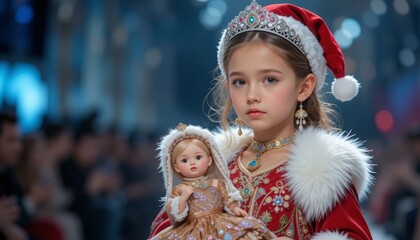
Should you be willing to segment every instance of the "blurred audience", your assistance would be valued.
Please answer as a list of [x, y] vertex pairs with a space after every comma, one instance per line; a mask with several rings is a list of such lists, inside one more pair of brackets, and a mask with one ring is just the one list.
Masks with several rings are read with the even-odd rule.
[[[123, 231], [125, 239], [129, 240], [140, 239], [147, 239], [150, 233], [150, 225], [159, 210], [159, 199], [162, 193], [157, 190], [162, 189], [161, 179], [157, 180], [153, 177], [157, 171], [157, 167], [152, 163], [157, 162], [154, 156], [147, 156], [156, 149], [155, 138], [149, 138], [140, 142], [139, 136], [134, 131], [129, 138], [128, 143], [125, 148], [127, 147], [128, 153], [126, 160], [122, 166], [122, 170], [124, 174], [124, 188], [126, 199], [124, 214], [124, 218]], [[147, 226], [145, 227], [138, 227], [140, 226]]]
[[[12, 115], [5, 113], [0, 113], [0, 239], [20, 239], [59, 240], [63, 239], [62, 233], [60, 228], [54, 221], [37, 219], [34, 217], [38, 206], [48, 198], [51, 188], [41, 184], [37, 180], [36, 174], [30, 170], [24, 169], [24, 167], [34, 167], [27, 163], [21, 164], [18, 160], [21, 153], [21, 137], [17, 119]], [[16, 172], [18, 172], [21, 179], [18, 178]], [[19, 171], [24, 171], [23, 176]]]
[[28, 239], [22, 228], [29, 222], [29, 214], [27, 210], [23, 205], [23, 194], [15, 173], [13, 166], [17, 160], [21, 149], [20, 137], [20, 133], [16, 117], [4, 113], [0, 113], [0, 239]]
[[96, 114], [90, 114], [86, 119], [78, 121], [72, 125], [65, 122], [55, 122], [45, 119], [39, 131], [22, 136], [19, 130], [18, 121], [13, 115], [0, 113], [0, 240], [8, 239], [17, 240], [76, 240], [88, 239], [103, 240], [130, 240], [147, 239], [152, 220], [160, 209], [159, 200], [163, 193], [160, 175], [157, 174], [157, 162], [155, 158], [156, 138], [154, 134], [145, 135], [141, 132], [134, 132], [127, 136], [112, 126], [100, 134], [95, 127]]
[[119, 173], [109, 164], [100, 162], [100, 148], [98, 138], [91, 126], [83, 124], [75, 132], [75, 141], [74, 150], [71, 156], [67, 159], [60, 163], [60, 173], [65, 187], [71, 191], [73, 198], [69, 209], [78, 215], [82, 220], [85, 239], [107, 239], [111, 240], [118, 239], [122, 206], [122, 200], [119, 191], [121, 181]]
[[45, 121], [42, 129], [44, 138], [39, 138], [39, 142], [43, 147], [39, 154], [42, 160], [40, 161], [39, 170], [41, 181], [45, 184], [51, 185], [53, 189], [52, 195], [44, 205], [39, 214], [43, 217], [55, 219], [60, 225], [67, 240], [78, 240], [83, 239], [82, 226], [79, 217], [66, 209], [72, 200], [72, 194], [66, 189], [65, 189], [61, 180], [59, 169], [59, 165], [61, 161], [70, 156], [72, 149], [72, 136], [69, 128], [63, 123]]
[[420, 125], [415, 124], [410, 127], [402, 139], [395, 138], [386, 149], [382, 157], [378, 163], [379, 169], [379, 174], [371, 200], [370, 209], [376, 222], [386, 226], [387, 231], [399, 240], [416, 240], [420, 239], [420, 226], [418, 206], [420, 202]]

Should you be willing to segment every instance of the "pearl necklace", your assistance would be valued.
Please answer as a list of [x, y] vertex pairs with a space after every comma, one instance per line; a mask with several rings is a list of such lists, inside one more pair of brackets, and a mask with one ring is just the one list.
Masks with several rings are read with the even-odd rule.
[[253, 149], [257, 151], [257, 153], [254, 158], [251, 159], [246, 165], [247, 171], [248, 169], [251, 173], [258, 169], [261, 165], [261, 160], [262, 156], [264, 153], [273, 149], [277, 149], [282, 147], [292, 142], [294, 138], [293, 135], [292, 135], [285, 138], [278, 138], [278, 139], [266, 142], [258, 142], [254, 139], [252, 139], [251, 145]]

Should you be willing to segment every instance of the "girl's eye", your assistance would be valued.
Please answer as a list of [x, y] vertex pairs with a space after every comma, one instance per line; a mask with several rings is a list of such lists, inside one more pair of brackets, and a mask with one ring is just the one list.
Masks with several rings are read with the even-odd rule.
[[183, 158], [185, 159], [181, 159], [181, 163], [187, 163], [187, 159]]
[[268, 77], [263, 81], [266, 83], [270, 85], [272, 85], [278, 82], [278, 80], [272, 77]]
[[245, 85], [246, 82], [244, 80], [240, 79], [237, 79], [232, 81], [232, 85], [236, 86], [240, 86]]
[[202, 159], [203, 157], [201, 155], [197, 155], [196, 158], [198, 160]]

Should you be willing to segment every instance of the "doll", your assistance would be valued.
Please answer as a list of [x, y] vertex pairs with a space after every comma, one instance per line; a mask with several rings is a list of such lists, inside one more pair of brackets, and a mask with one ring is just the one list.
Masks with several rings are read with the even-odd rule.
[[[163, 173], [166, 190], [166, 195], [163, 199], [166, 211], [173, 226], [166, 229], [152, 239], [272, 239], [273, 237], [260, 220], [247, 216], [246, 212], [240, 208], [239, 202], [241, 198], [240, 194], [233, 186], [229, 179], [228, 169], [210, 132], [199, 127], [180, 123], [176, 129], [171, 130], [169, 134], [165, 136], [159, 146], [160, 154], [160, 167]], [[175, 180], [182, 181], [173, 187]]]

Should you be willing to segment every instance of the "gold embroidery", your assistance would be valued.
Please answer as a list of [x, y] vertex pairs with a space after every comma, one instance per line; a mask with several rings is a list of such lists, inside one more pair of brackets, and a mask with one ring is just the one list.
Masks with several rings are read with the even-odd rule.
[[[292, 204], [292, 198], [288, 187], [285, 180], [281, 177], [284, 173], [285, 169], [283, 166], [276, 167], [271, 170], [259, 175], [248, 175], [238, 160], [237, 165], [232, 168], [232, 170], [236, 168], [239, 170], [239, 177], [234, 179], [238, 181], [239, 185], [239, 189], [242, 193], [247, 186], [253, 191], [249, 191], [247, 198], [244, 198], [248, 214], [256, 217], [269, 227], [272, 232], [278, 235], [287, 236], [291, 238], [295, 238], [307, 240], [310, 239], [310, 231], [301, 211]], [[274, 176], [279, 176], [277, 177], [269, 178], [270, 173]]]
[[260, 220], [264, 222], [264, 224], [267, 224], [271, 222], [272, 221], [272, 217], [270, 213], [271, 212], [265, 211], [265, 213], [264, 211], [260, 217]]
[[286, 214], [283, 214], [280, 219], [280, 231], [284, 229], [287, 225], [288, 223], [288, 219]]
[[235, 178], [234, 178], [232, 182], [235, 184], [237, 184], [239, 180], [239, 178], [237, 177]]
[[242, 188], [239, 189], [243, 198], [246, 200], [254, 194], [255, 187], [259, 185], [267, 176], [269, 172], [263, 174], [258, 176], [252, 177], [248, 177], [241, 173], [240, 171], [240, 183], [242, 187]]

